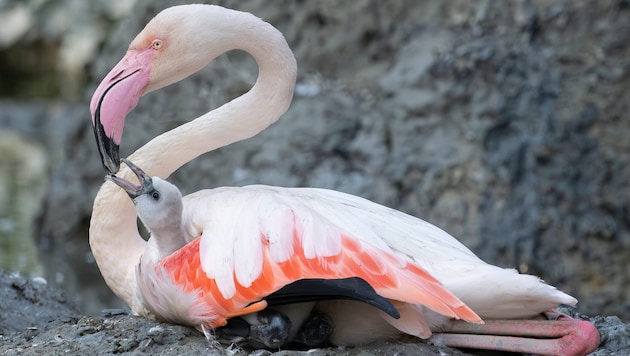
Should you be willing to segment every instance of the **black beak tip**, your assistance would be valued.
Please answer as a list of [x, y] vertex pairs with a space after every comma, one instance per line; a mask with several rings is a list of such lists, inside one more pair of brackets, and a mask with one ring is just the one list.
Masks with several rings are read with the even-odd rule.
[[119, 145], [115, 142], [113, 138], [108, 136], [105, 132], [105, 130], [101, 122], [100, 110], [101, 98], [94, 114], [94, 122], [93, 129], [98, 149], [102, 164], [109, 174], [114, 174], [118, 172], [120, 168]]
[[108, 173], [113, 175], [114, 174], [118, 172], [120, 168], [120, 160], [116, 158], [108, 157], [110, 156], [107, 156], [103, 157], [103, 164], [104, 168], [108, 171]]
[[108, 139], [101, 141], [97, 141], [99, 153], [103, 166], [109, 174], [115, 174], [119, 171], [121, 162], [119, 155], [119, 145], [115, 144], [112, 139]]

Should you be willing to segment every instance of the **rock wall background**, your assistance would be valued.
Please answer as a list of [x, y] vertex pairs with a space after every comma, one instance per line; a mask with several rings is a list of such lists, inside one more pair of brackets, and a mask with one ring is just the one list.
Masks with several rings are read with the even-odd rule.
[[[630, 5], [625, 1], [515, 1], [507, 2], [473, 1], [428, 2], [406, 1], [301, 2], [302, 1], [217, 1], [213, 3], [255, 13], [282, 30], [296, 55], [300, 69], [295, 99], [290, 110], [280, 121], [258, 136], [205, 155], [185, 166], [171, 178], [185, 193], [208, 187], [257, 183], [277, 185], [326, 187], [355, 194], [418, 216], [450, 232], [488, 262], [535, 274], [579, 298], [581, 313], [630, 317], [630, 220], [629, 199], [630, 126], [628, 89], [630, 85]], [[0, 129], [16, 133], [46, 151], [47, 190], [32, 226], [46, 279], [60, 284], [77, 298], [82, 310], [95, 315], [101, 308], [119, 306], [102, 282], [88, 249], [87, 232], [92, 201], [104, 175], [94, 145], [88, 109], [89, 98], [101, 78], [122, 57], [130, 40], [159, 9], [179, 2], [138, 0], [133, 7], [114, 12], [96, 4], [75, 17], [86, 17], [95, 30], [77, 34], [94, 47], [80, 68], [59, 81], [76, 83], [77, 93], [39, 95], [9, 90], [0, 103]], [[254, 61], [240, 53], [229, 53], [192, 78], [144, 97], [128, 118], [122, 155], [128, 154], [154, 136], [246, 92], [257, 77]], [[51, 9], [65, 9], [73, 1], [46, 1]], [[44, 48], [59, 46], [67, 32], [62, 32]], [[16, 44], [5, 46], [0, 58], [8, 57]], [[20, 3], [8, 1], [4, 8]]]

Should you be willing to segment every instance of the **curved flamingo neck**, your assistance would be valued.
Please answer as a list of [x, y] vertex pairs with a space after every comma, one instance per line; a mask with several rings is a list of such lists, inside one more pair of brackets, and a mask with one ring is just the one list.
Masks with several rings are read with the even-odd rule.
[[224, 52], [231, 50], [242, 50], [253, 56], [259, 68], [258, 79], [250, 91], [218, 108], [155, 138], [132, 154], [129, 159], [144, 169], [151, 175], [165, 178], [189, 161], [202, 154], [238, 141], [254, 136], [276, 121], [288, 108], [291, 102], [297, 74], [297, 65], [293, 54], [281, 33], [269, 24], [255, 18], [258, 26], [239, 26], [241, 43], [235, 43], [233, 47], [226, 48]]
[[[293, 54], [281, 33], [270, 25], [247, 13], [235, 12], [233, 38], [239, 40], [224, 48], [224, 52], [235, 49], [244, 50], [254, 57], [259, 67], [258, 79], [250, 91], [222, 106], [153, 139], [131, 155], [129, 159], [151, 175], [166, 178], [181, 166], [200, 155], [231, 143], [254, 136], [277, 120], [289, 108], [296, 79], [297, 65]], [[100, 189], [95, 199], [90, 228], [90, 245], [96, 261], [108, 286], [131, 307], [136, 314], [144, 312], [136, 281], [136, 267], [145, 249], [146, 243], [137, 231], [135, 207], [125, 193], [111, 182], [107, 182]], [[135, 179], [128, 168], [124, 167], [117, 175], [132, 181]], [[215, 56], [209, 55], [208, 62]]]

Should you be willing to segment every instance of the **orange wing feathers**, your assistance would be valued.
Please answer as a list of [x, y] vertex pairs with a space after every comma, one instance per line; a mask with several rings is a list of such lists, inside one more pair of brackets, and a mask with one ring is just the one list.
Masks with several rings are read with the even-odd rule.
[[[224, 298], [215, 279], [209, 278], [202, 267], [199, 250], [199, 245], [202, 238], [212, 238], [212, 236], [200, 236], [159, 263], [166, 269], [175, 283], [183, 286], [187, 292], [197, 291], [199, 296], [215, 307], [217, 315], [227, 318], [248, 313], [264, 308], [263, 304], [249, 305], [262, 300], [266, 296], [299, 279], [318, 278], [336, 279], [340, 278], [359, 277], [366, 281], [382, 296], [392, 300], [415, 304], [421, 304], [441, 314], [473, 322], [481, 322], [480, 318], [427, 272], [411, 262], [402, 259], [388, 252], [362, 243], [358, 240], [342, 233], [339, 237], [341, 241], [341, 248], [338, 254], [308, 258], [304, 248], [304, 230], [293, 218], [293, 246], [287, 247], [293, 251], [287, 260], [277, 262], [271, 257], [269, 240], [262, 232], [257, 239], [252, 239], [252, 243], [261, 243], [263, 256], [261, 272], [253, 281], [250, 286], [244, 287], [239, 283], [233, 271], [234, 284], [236, 288], [234, 295], [228, 298]], [[222, 325], [209, 325], [215, 327]]]

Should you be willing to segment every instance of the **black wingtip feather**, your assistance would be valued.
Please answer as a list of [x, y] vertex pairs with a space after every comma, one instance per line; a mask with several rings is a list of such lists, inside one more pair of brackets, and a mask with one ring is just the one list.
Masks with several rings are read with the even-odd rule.
[[381, 310], [397, 320], [400, 316], [397, 310], [391, 302], [385, 298], [377, 294], [373, 287], [364, 280], [358, 277], [338, 279], [304, 279], [296, 281], [286, 286], [264, 298], [270, 306], [314, 301], [340, 299], [359, 301], [373, 306]]

